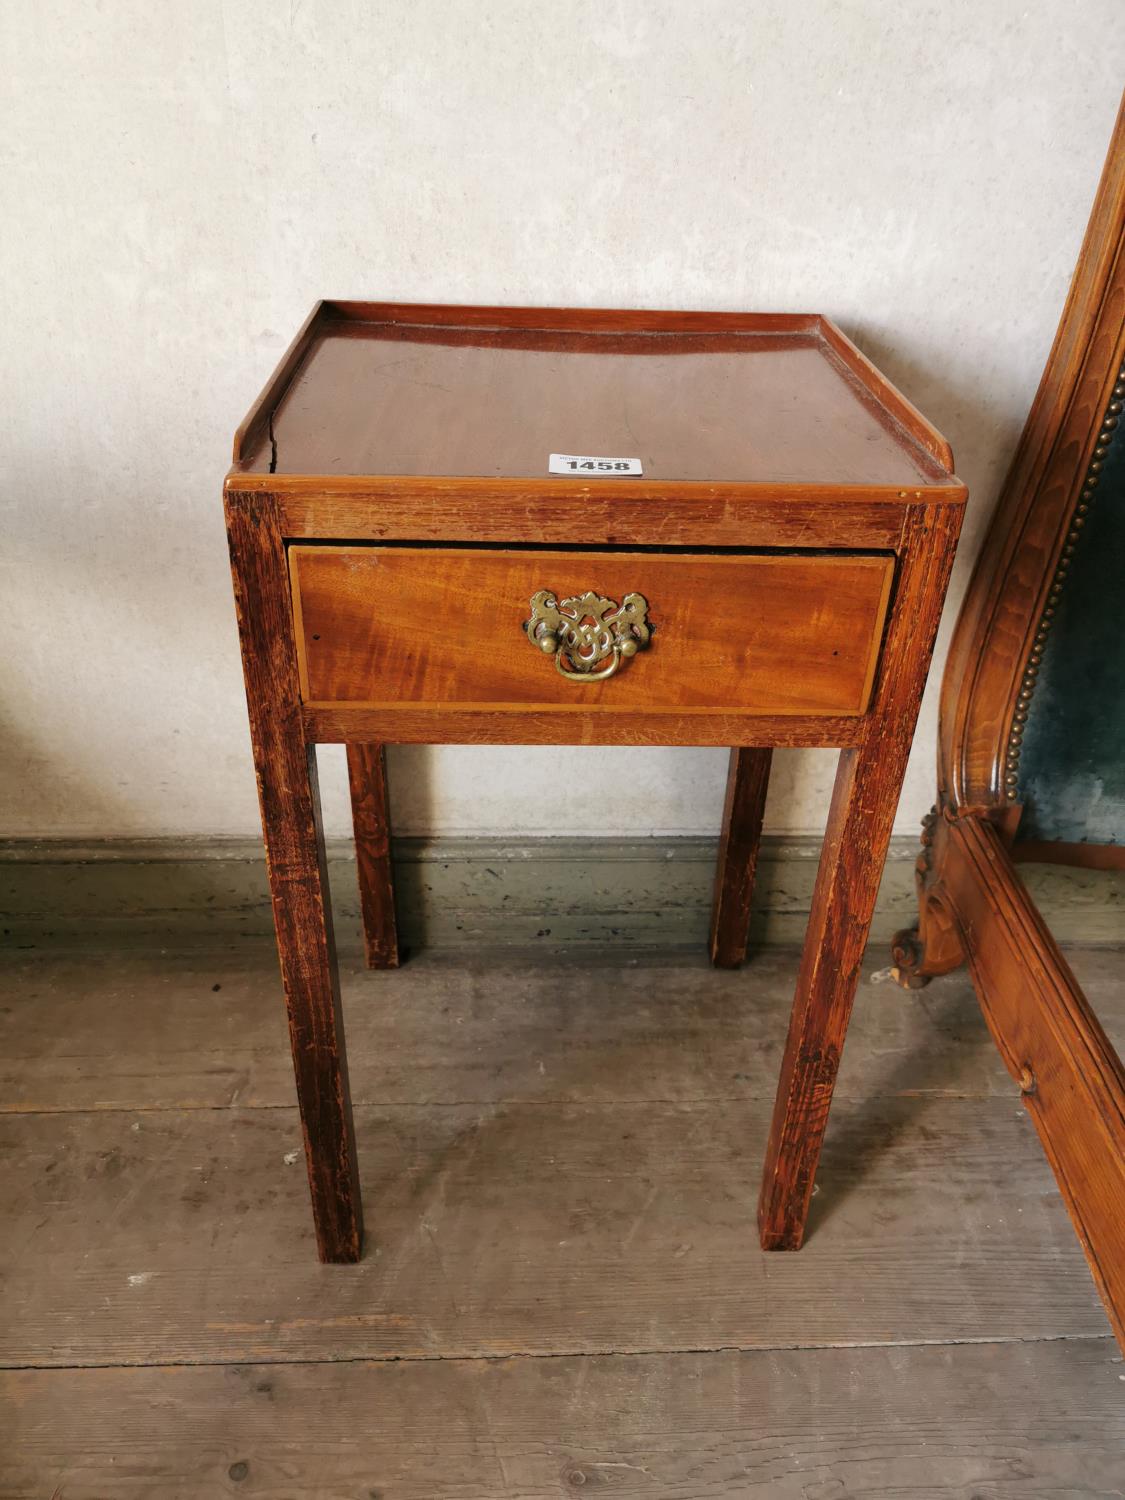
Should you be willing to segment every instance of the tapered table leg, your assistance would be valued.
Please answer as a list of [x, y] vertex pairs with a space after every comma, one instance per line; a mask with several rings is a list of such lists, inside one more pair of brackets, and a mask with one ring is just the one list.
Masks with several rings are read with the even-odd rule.
[[951, 510], [928, 511], [911, 506], [904, 525], [894, 612], [884, 645], [880, 687], [871, 708], [864, 743], [841, 751], [773, 1114], [759, 1205], [759, 1230], [763, 1249], [794, 1250], [801, 1245], [844, 1041], [944, 597], [960, 516]]
[[893, 789], [890, 815], [880, 815], [875, 803], [885, 795], [888, 768], [880, 751], [870, 746], [841, 752], [825, 841], [818, 873], [772, 1123], [759, 1208], [760, 1241], [765, 1249], [800, 1249], [839, 1063], [881, 876], [902, 770]]
[[347, 757], [366, 959], [369, 968], [394, 968], [400, 963], [390, 845], [390, 825], [383, 745], [347, 744]]
[[325, 866], [314, 749], [304, 738], [284, 544], [272, 495], [228, 495], [227, 519], [251, 730], [272, 899], [319, 1256], [326, 1262], [351, 1262], [359, 1259], [362, 1245], [362, 1216], [339, 990]]
[[736, 748], [731, 751], [715, 886], [710, 939], [710, 957], [716, 967], [737, 968], [746, 959], [752, 901], [772, 755], [771, 749]]

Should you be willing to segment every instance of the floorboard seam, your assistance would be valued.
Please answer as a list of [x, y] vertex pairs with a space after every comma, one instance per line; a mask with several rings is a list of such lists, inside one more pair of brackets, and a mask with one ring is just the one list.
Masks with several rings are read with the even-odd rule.
[[[352, 1097], [355, 1108], [390, 1110], [398, 1109], [495, 1108], [513, 1106], [567, 1107], [592, 1109], [664, 1106], [669, 1107], [704, 1107], [773, 1102], [772, 1093], [678, 1098], [641, 1098], [588, 1100], [560, 1097], [503, 1096], [493, 1099], [467, 1099], [420, 1101], [368, 1102]], [[197, 1113], [297, 1111], [296, 1100], [291, 1103], [243, 1104], [239, 1103], [126, 1106], [87, 1106], [39, 1108], [0, 1107], [0, 1117], [28, 1117], [78, 1114], [97, 1115], [177, 1114]], [[874, 1100], [932, 1099], [985, 1102], [1019, 1102], [1021, 1097], [1014, 1084], [1011, 1094], [971, 1093], [956, 1091], [911, 1091], [898, 1094], [847, 1094], [837, 1091], [833, 1097], [837, 1103], [867, 1104]]]
[[[0, 1363], [0, 1373], [64, 1373], [72, 1371], [233, 1368], [252, 1366], [297, 1366], [418, 1364], [439, 1363], [498, 1363], [527, 1360], [657, 1358], [730, 1354], [763, 1355], [779, 1352], [818, 1352], [840, 1350], [949, 1348], [954, 1347], [1014, 1347], [1065, 1342], [1082, 1342], [1115, 1346], [1113, 1333], [1099, 1334], [1060, 1334], [1031, 1337], [938, 1339], [886, 1341], [854, 1341], [838, 1343], [782, 1343], [766, 1346], [723, 1345], [692, 1347], [527, 1352], [517, 1351], [499, 1354], [362, 1355], [316, 1358], [267, 1358], [131, 1361], [114, 1361], [68, 1364]], [[1125, 1356], [1118, 1356], [1116, 1363], [1125, 1361]]]

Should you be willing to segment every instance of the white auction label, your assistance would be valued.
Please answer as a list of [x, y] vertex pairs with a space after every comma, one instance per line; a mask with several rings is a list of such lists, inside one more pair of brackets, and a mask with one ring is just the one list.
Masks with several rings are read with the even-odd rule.
[[551, 453], [549, 457], [548, 473], [555, 474], [596, 477], [612, 477], [644, 474], [640, 458], [605, 457]]

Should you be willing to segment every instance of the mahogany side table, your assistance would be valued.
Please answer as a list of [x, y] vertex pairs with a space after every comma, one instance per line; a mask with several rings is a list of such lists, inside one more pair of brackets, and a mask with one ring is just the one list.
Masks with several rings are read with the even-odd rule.
[[947, 443], [828, 320], [818, 316], [465, 307], [323, 302], [314, 309], [236, 435], [225, 505], [257, 780], [319, 1254], [324, 1261], [353, 1262], [362, 1254], [362, 1215], [315, 769], [316, 743], [347, 744], [368, 962], [397, 963], [382, 746], [391, 743], [733, 745], [710, 941], [714, 961], [741, 962], [772, 747], [837, 746], [841, 751], [770, 1134], [758, 1216], [763, 1248], [799, 1248], [859, 970], [966, 500]]

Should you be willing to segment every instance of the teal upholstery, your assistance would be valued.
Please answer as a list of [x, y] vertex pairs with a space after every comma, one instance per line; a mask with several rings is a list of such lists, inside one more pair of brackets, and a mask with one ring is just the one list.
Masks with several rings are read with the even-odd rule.
[[1125, 844], [1125, 421], [1113, 431], [1103, 468], [1078, 537], [1047, 641], [1030, 707], [1019, 764], [1019, 797], [1025, 808], [1016, 840]]

